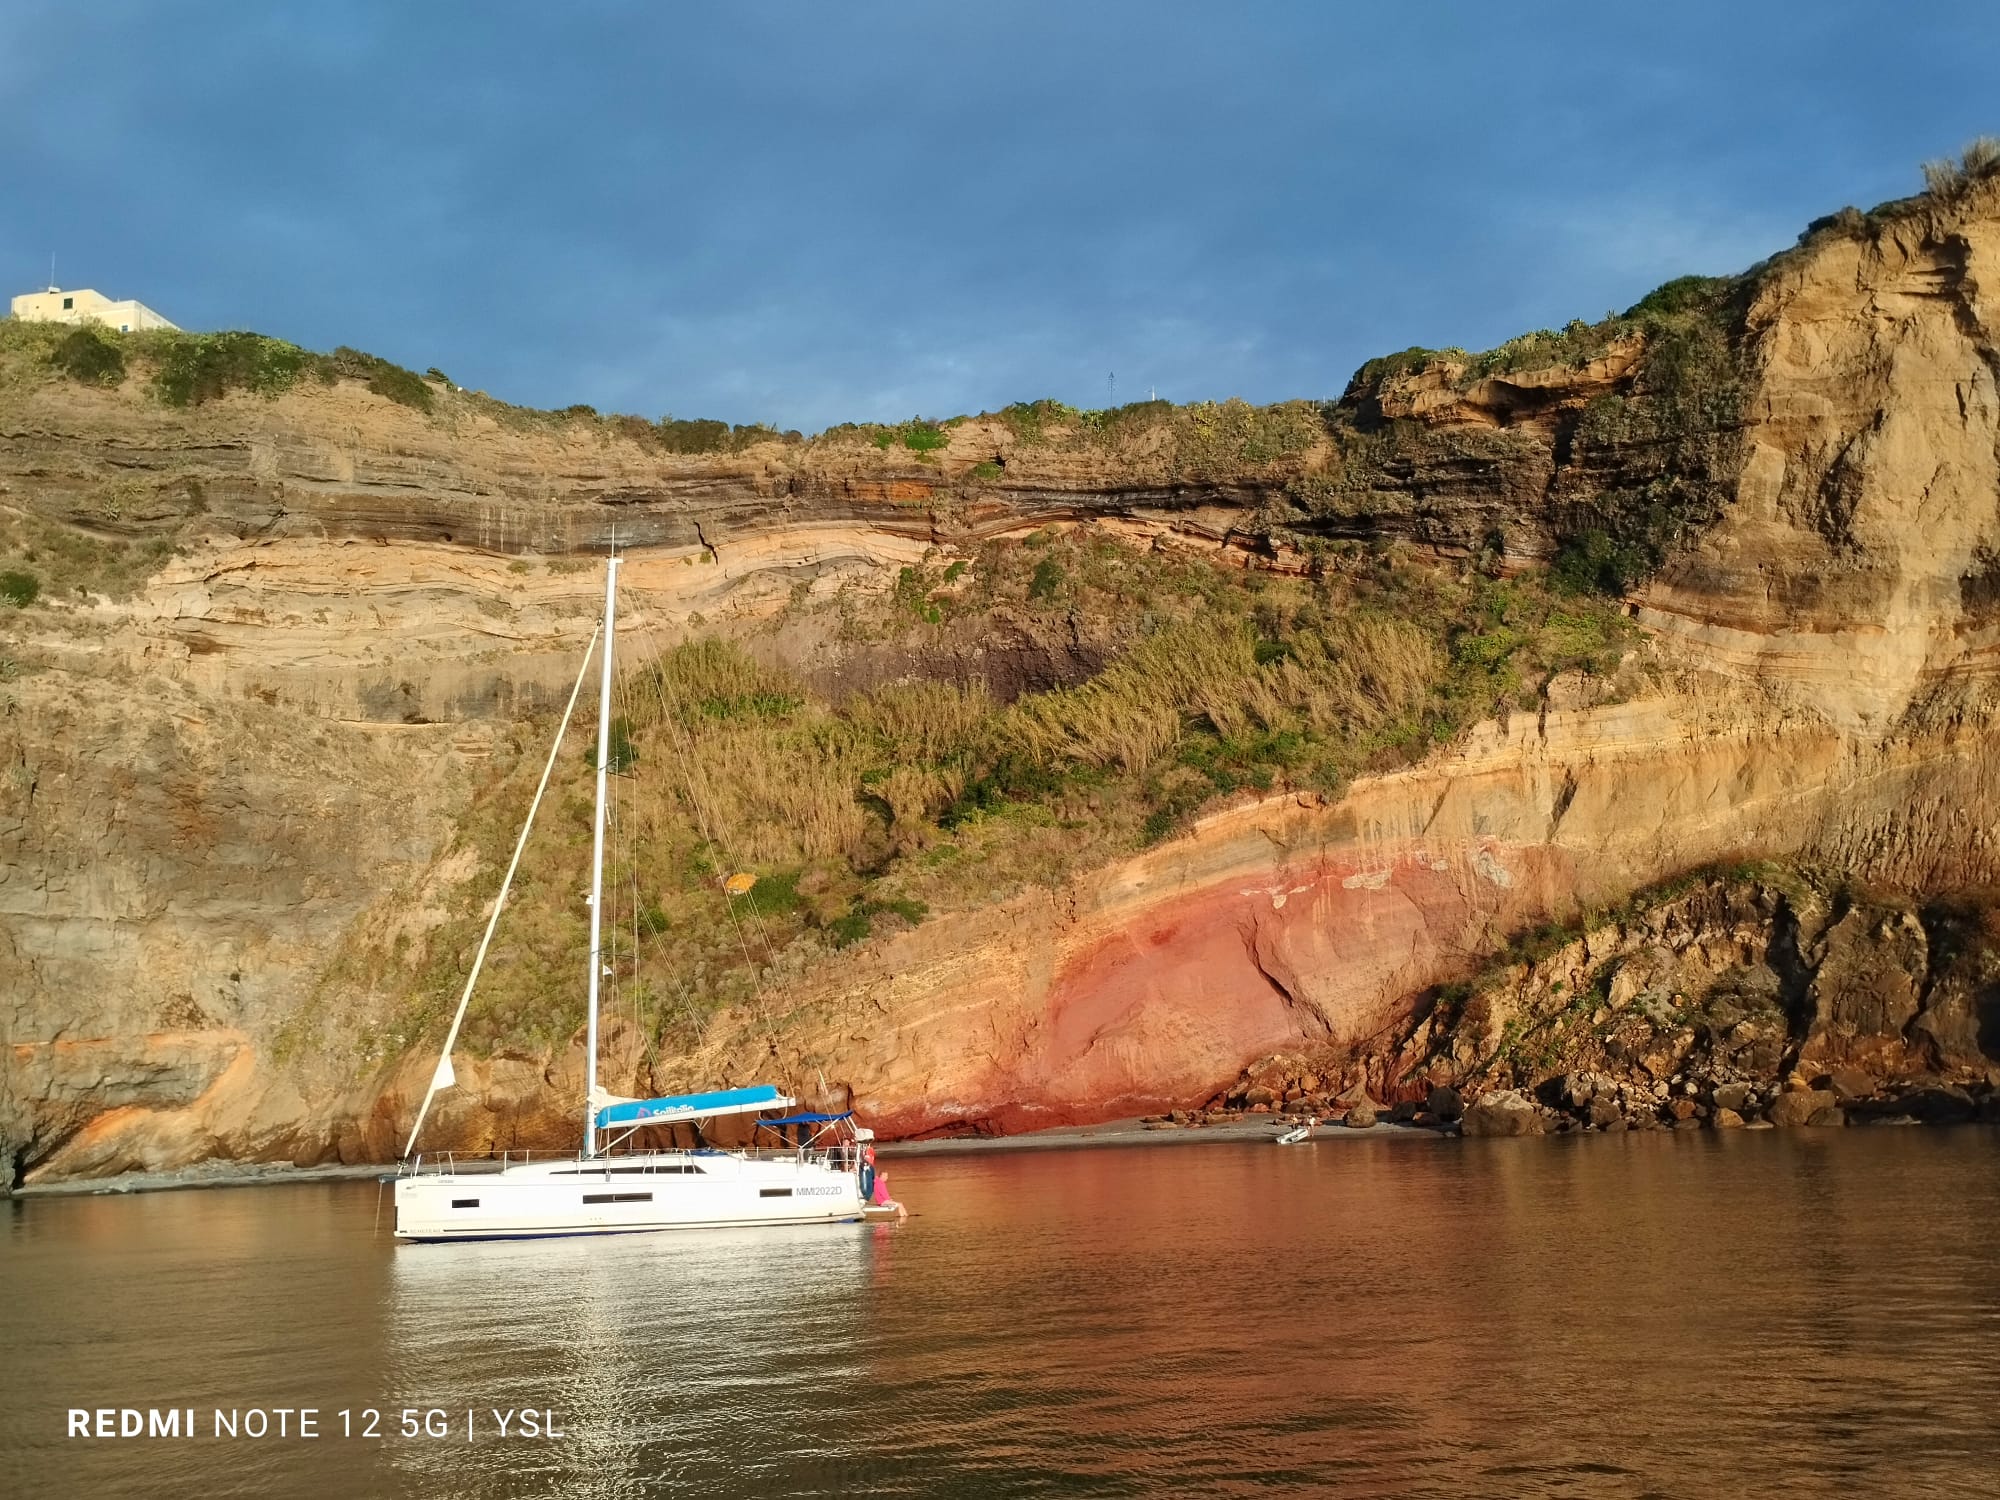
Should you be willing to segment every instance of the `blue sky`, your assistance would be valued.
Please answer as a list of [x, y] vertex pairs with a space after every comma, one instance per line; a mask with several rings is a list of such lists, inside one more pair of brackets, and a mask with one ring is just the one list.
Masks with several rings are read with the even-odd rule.
[[1790, 243], [1810, 217], [1912, 192], [1921, 162], [2000, 128], [2000, 5], [1846, 3], [1513, 4], [948, 3], [225, 4], [10, 0], [0, 15], [0, 276], [10, 293], [41, 285], [55, 249], [59, 281], [144, 300], [189, 329], [254, 328], [321, 349], [348, 343], [514, 401], [798, 426], [973, 411], [1046, 395], [1089, 406], [1146, 397], [1279, 399], [1337, 395], [1362, 359], [1413, 344], [1487, 346], [1527, 329], [1622, 308], [1673, 274], [1734, 271]]

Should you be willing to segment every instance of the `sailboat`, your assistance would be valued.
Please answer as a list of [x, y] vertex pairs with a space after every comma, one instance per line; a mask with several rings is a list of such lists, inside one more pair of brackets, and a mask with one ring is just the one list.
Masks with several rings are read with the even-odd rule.
[[[597, 1078], [606, 794], [612, 748], [611, 715], [618, 559], [615, 550], [608, 561], [603, 621], [583, 662], [415, 1124], [395, 1184], [395, 1236], [406, 1241], [440, 1241], [622, 1233], [688, 1228], [862, 1220], [873, 1179], [872, 1132], [855, 1124], [851, 1112], [798, 1111], [798, 1101], [769, 1084], [650, 1099], [620, 1098], [599, 1088]], [[465, 1161], [450, 1153], [425, 1157], [414, 1150], [435, 1095], [456, 1082], [450, 1056], [599, 638], [602, 642], [587, 997], [586, 1067], [580, 1152], [545, 1160]], [[661, 1150], [633, 1146], [643, 1132], [665, 1126], [692, 1126], [695, 1141], [713, 1120], [753, 1114], [780, 1147], [723, 1150], [701, 1145]]]

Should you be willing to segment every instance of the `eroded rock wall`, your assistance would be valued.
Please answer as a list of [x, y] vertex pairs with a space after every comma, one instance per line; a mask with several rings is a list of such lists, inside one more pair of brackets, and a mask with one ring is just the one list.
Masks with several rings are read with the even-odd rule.
[[[934, 463], [858, 445], [774, 446], [714, 460], [664, 456], [595, 428], [510, 424], [471, 403], [425, 419], [348, 386], [171, 412], [124, 393], [46, 383], [0, 394], [0, 503], [90, 536], [173, 535], [182, 549], [128, 598], [70, 598], [5, 618], [11, 676], [0, 726], [0, 929], [8, 1066], [0, 1129], [22, 1168], [54, 1176], [231, 1155], [364, 1158], [393, 1152], [430, 1063], [390, 1035], [372, 1075], [317, 1073], [293, 1060], [285, 1028], [305, 1007], [361, 1028], [390, 1008], [340, 989], [337, 957], [359, 923], [401, 920], [418, 946], [441, 893], [479, 873], [452, 838], [474, 765], [509, 745], [510, 722], [564, 693], [597, 612], [593, 554], [615, 535], [629, 550], [638, 639], [774, 609], [795, 590], [885, 583], [929, 549], [1056, 524], [1093, 524], [1139, 545], [1197, 546], [1251, 565], [1306, 565], [1266, 523], [1339, 458], [1328, 444], [1225, 472], [1113, 447], [1027, 447], [999, 421], [965, 423]], [[830, 960], [753, 1010], [720, 1017], [700, 1052], [674, 1063], [613, 1065], [635, 1087], [779, 1080], [866, 1109], [888, 1133], [1007, 1129], [1200, 1102], [1261, 1051], [1399, 1036], [1435, 985], [1473, 971], [1509, 932], [1714, 860], [1778, 856], [1822, 861], [1913, 893], [1996, 883], [1992, 688], [2000, 483], [1992, 293], [2000, 267], [2000, 190], [1990, 183], [1950, 210], [1925, 208], [1810, 242], [1765, 273], [1744, 317], [1742, 464], [1716, 523], [1637, 597], [1647, 685], [1625, 703], [1593, 706], [1563, 693], [1413, 770], [1357, 782], [1341, 800], [1231, 806], [1161, 848], [986, 910], [943, 917]], [[1576, 423], [1593, 402], [1631, 390], [1637, 355], [1621, 347], [1583, 368], [1460, 385], [1421, 377], [1369, 392], [1381, 418], [1417, 424], [1439, 442], [1365, 476], [1328, 528], [1470, 551], [1496, 531], [1514, 562], [1547, 556], [1581, 491], [1645, 469], [1644, 454], [1577, 457]], [[447, 1142], [545, 1144], [565, 1119], [575, 1055], [464, 1061], [441, 1127]], [[1915, 1024], [1893, 983], [1855, 980], [1882, 1000], [1863, 1030]]]

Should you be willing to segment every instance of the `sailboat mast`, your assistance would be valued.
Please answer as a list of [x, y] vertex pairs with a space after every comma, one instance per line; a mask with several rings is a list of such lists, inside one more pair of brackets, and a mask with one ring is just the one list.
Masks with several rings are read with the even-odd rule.
[[602, 929], [603, 865], [607, 803], [607, 781], [611, 752], [611, 709], [614, 650], [615, 581], [619, 560], [614, 553], [608, 560], [603, 631], [603, 649], [597, 753], [596, 788], [590, 920], [585, 1120], [583, 1155], [588, 1159], [596, 1153], [595, 1135]]

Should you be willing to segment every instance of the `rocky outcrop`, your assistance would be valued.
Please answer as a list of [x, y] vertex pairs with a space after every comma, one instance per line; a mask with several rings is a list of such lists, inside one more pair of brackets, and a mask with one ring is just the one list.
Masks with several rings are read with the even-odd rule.
[[[1697, 519], [1632, 604], [1646, 636], [1625, 698], [1603, 703], [1565, 685], [1413, 768], [1358, 779], [1340, 795], [1238, 801], [1161, 846], [978, 911], [948, 913], [783, 979], [764, 1007], [720, 1015], [687, 1056], [629, 1060], [632, 1080], [667, 1088], [768, 1077], [866, 1110], [886, 1135], [1000, 1130], [1194, 1106], [1228, 1093], [1247, 1059], [1294, 1052], [1347, 1060], [1384, 1097], [1470, 1077], [1497, 1044], [1494, 1019], [1433, 1004], [1519, 934], [1698, 868], [1753, 857], [1840, 871], [1878, 894], [1813, 910], [1765, 887], [1729, 885], [1679, 928], [1636, 919], [1519, 979], [1518, 997], [1599, 980], [1617, 1024], [1565, 1067], [1615, 1080], [1575, 1110], [1635, 1114], [1635, 1079], [1754, 1083], [1755, 1105], [1681, 1093], [1693, 1110], [1757, 1115], [1784, 1068], [1980, 1083], [1996, 1047], [1982, 890], [1997, 884], [1994, 557], [2000, 555], [1999, 184], [1816, 236], [1745, 282], [1728, 310], [1729, 401], [1693, 414], [1641, 335], [1545, 370], [1376, 372], [1321, 424], [1217, 449], [1234, 416], [1060, 439], [993, 417], [960, 424], [935, 456], [841, 436], [708, 458], [665, 455], [605, 424], [528, 418], [464, 397], [425, 417], [346, 385], [172, 411], [124, 391], [27, 378], [0, 388], [0, 516], [76, 573], [51, 602], [7, 613], [0, 756], [0, 968], [8, 1065], [0, 1129], [21, 1170], [56, 1176], [225, 1156], [368, 1159], [393, 1152], [429, 1063], [393, 1025], [402, 1001], [342, 968], [357, 936], [417, 955], [451, 894], [493, 862], [455, 837], [482, 764], [529, 752], [515, 726], [565, 690], [593, 620], [596, 577], [578, 561], [620, 538], [640, 642], [699, 625], [744, 630], [798, 592], [885, 587], [930, 551], [1059, 524], [1244, 565], [1309, 569], [1314, 547], [1349, 536], [1522, 567], [1651, 507]], [[540, 1145], [564, 1131], [574, 1045], [556, 1038], [542, 1056], [466, 1059], [441, 1140]], [[835, 642], [782, 641], [811, 671], [863, 673]], [[332, 1028], [350, 1042], [336, 1067], [305, 1033]], [[1537, 1086], [1517, 1056], [1480, 1086]], [[1057, 672], [1094, 670], [1094, 646], [1072, 641]]]
[[[1786, 872], [1711, 876], [1646, 894], [1620, 911], [1561, 933], [1533, 933], [1470, 985], [1445, 987], [1399, 1046], [1378, 1048], [1373, 1066], [1407, 1092], [1448, 1079], [1467, 1092], [1514, 1089], [1540, 1100], [1553, 1127], [1731, 1123], [1760, 1118], [1785, 1126], [1837, 1124], [1857, 1106], [1865, 1118], [1921, 1118], [1940, 1089], [1957, 1089], [1969, 1119], [2000, 1082], [2000, 1068], [1987, 1053], [1939, 1047], [1925, 1018], [1933, 1006], [1959, 1007], [1969, 990], [1983, 1025], [2000, 1027], [1999, 944], [1964, 931], [1960, 906], [1857, 894], [1835, 881]], [[1925, 961], [1933, 928], [1951, 956]], [[1862, 978], [1896, 975], [1899, 985], [1873, 989]]]
[[1543, 1130], [1542, 1116], [1533, 1101], [1518, 1091], [1498, 1090], [1480, 1097], [1465, 1113], [1460, 1127], [1463, 1134], [1473, 1137], [1515, 1137], [1541, 1134]]

